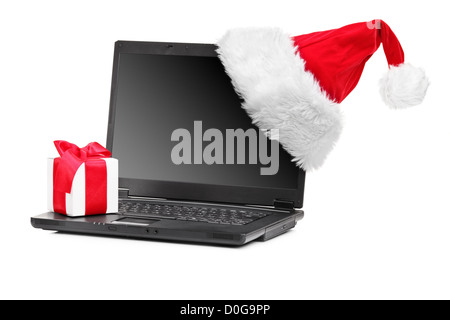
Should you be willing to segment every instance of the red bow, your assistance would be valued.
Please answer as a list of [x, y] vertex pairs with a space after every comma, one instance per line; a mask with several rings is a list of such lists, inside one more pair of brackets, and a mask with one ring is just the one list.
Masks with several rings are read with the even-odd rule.
[[66, 141], [58, 140], [53, 142], [61, 158], [55, 158], [53, 170], [54, 212], [66, 213], [65, 202], [65, 194], [71, 192], [74, 177], [80, 166], [85, 162], [86, 190], [86, 214], [102, 213], [106, 212], [106, 189], [107, 185], [106, 164], [101, 158], [111, 157], [111, 152], [96, 142], [93, 142], [82, 148]]

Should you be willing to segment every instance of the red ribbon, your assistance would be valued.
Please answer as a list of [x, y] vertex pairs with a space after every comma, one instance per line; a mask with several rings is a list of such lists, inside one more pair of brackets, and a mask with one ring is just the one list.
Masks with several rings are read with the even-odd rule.
[[85, 198], [85, 215], [106, 213], [107, 209], [107, 170], [106, 163], [102, 158], [111, 157], [111, 152], [96, 142], [93, 142], [82, 148], [66, 141], [58, 140], [53, 142], [60, 156], [54, 159], [53, 172], [53, 208], [55, 212], [67, 214], [66, 207], [66, 193], [71, 193], [72, 185], [75, 174], [81, 165], [85, 162], [85, 179], [86, 185]]

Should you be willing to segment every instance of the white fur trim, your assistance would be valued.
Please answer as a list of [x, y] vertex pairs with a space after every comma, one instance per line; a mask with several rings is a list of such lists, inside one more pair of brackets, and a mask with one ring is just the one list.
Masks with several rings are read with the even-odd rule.
[[426, 94], [429, 85], [429, 81], [422, 69], [414, 67], [410, 64], [402, 64], [396, 67], [390, 67], [390, 69], [380, 81], [380, 93], [385, 103], [392, 108], [396, 109], [405, 108], [421, 104]]
[[333, 102], [321, 88], [311, 72], [305, 71], [305, 63], [296, 52], [292, 39], [278, 28], [250, 28], [229, 30], [218, 42], [218, 54], [237, 92], [244, 100], [242, 107], [246, 110], [256, 125], [262, 129], [279, 129], [279, 142], [293, 157], [293, 161], [306, 170], [316, 169], [321, 166], [338, 139], [342, 129], [342, 117], [337, 103]]

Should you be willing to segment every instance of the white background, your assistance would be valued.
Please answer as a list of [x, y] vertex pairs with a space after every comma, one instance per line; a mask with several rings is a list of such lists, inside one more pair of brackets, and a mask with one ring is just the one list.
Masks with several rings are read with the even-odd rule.
[[[234, 299], [450, 299], [450, 211], [448, 203], [450, 198], [450, 126], [448, 40], [448, 16], [443, 1], [229, 1], [129, 1], [3, 1], [0, 5], [1, 208], [0, 229], [0, 298], [57, 298]], [[368, 63], [358, 86], [340, 106], [345, 116], [344, 131], [336, 147], [320, 170], [306, 175], [305, 218], [292, 232], [266, 243], [253, 243], [241, 248], [230, 248], [60, 234], [31, 228], [30, 217], [46, 211], [46, 157], [54, 155], [52, 140], [64, 139], [82, 146], [92, 141], [106, 143], [113, 46], [116, 40], [199, 42], [215, 42], [228, 28], [242, 26], [277, 26], [294, 35], [329, 29], [378, 18], [385, 20], [401, 40], [408, 61], [425, 69], [432, 83], [423, 105], [406, 110], [393, 111], [383, 104], [378, 92], [378, 81], [388, 68], [383, 52], [379, 50]]]

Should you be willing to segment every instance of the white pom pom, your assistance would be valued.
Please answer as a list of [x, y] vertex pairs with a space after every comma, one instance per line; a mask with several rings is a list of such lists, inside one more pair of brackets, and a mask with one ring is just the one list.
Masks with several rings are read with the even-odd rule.
[[396, 67], [391, 67], [390, 69], [380, 81], [380, 93], [385, 103], [392, 108], [397, 109], [405, 108], [421, 104], [426, 94], [429, 85], [429, 81], [424, 71], [409, 64], [402, 64]]

